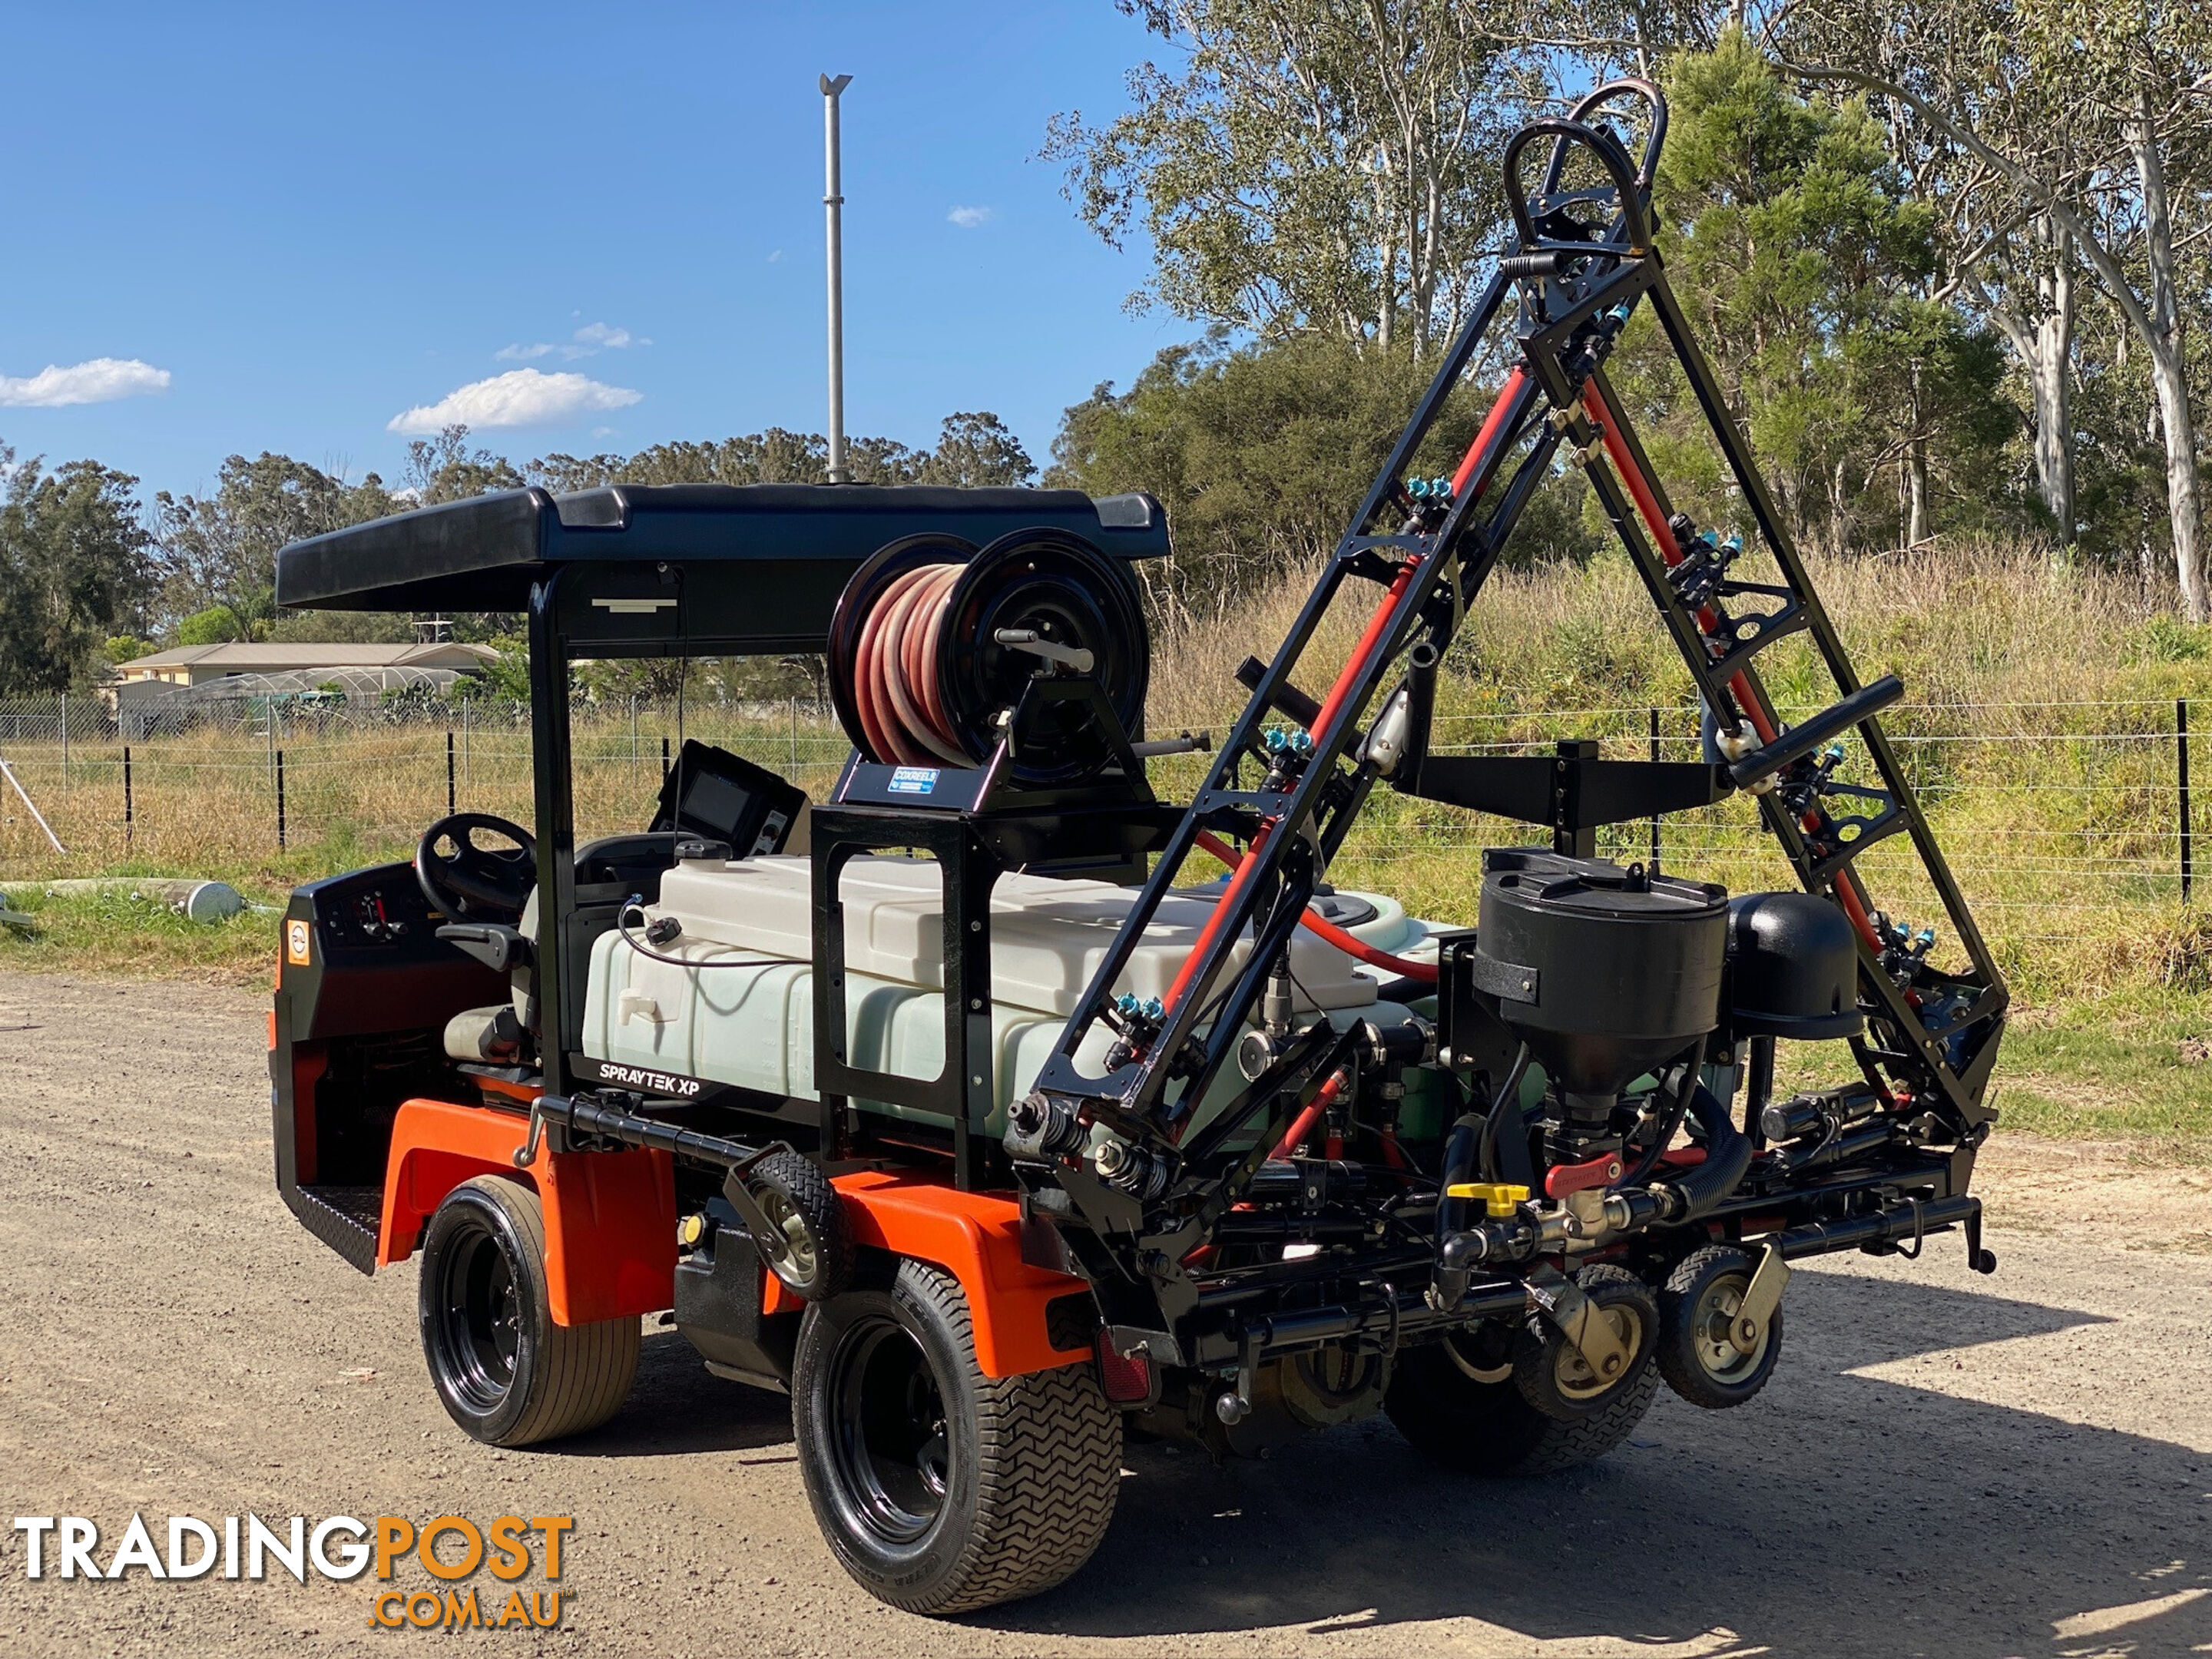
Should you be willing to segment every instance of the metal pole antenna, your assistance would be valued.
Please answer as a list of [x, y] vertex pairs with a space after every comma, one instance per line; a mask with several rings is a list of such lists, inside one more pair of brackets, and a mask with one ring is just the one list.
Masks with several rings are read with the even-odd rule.
[[844, 428], [841, 220], [842, 203], [840, 157], [840, 96], [853, 77], [823, 74], [818, 84], [825, 100], [825, 204], [827, 252], [828, 385], [829, 405], [829, 480], [835, 484], [848, 483]]

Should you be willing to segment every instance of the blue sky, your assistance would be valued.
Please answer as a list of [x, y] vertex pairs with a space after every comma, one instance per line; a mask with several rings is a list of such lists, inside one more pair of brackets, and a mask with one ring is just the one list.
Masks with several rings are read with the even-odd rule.
[[[1123, 75], [1153, 44], [1108, 1], [843, 4], [105, 5], [24, 8], [10, 16], [0, 116], [12, 233], [0, 248], [0, 441], [54, 463], [89, 454], [139, 474], [146, 489], [198, 490], [228, 453], [277, 450], [322, 465], [398, 477], [409, 425], [459, 409], [552, 411], [544, 422], [496, 429], [478, 419], [479, 441], [516, 459], [824, 422], [820, 71], [844, 72], [848, 429], [926, 444], [951, 410], [998, 410], [1042, 460], [1061, 409], [1106, 378], [1126, 384], [1158, 348], [1197, 331], [1168, 314], [1126, 315], [1121, 302], [1147, 274], [1142, 247], [1115, 254], [1074, 220], [1056, 167], [1036, 159], [1049, 115], [1073, 107], [1095, 118], [1123, 106]], [[495, 376], [527, 373], [531, 377], [447, 399]]]

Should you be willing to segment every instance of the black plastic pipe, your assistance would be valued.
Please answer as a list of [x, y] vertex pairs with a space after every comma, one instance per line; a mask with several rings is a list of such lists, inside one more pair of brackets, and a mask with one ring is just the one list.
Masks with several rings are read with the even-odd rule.
[[1905, 687], [1895, 675], [1886, 675], [1843, 699], [1839, 702], [1780, 733], [1771, 743], [1744, 755], [1729, 766], [1730, 775], [1740, 788], [1749, 788], [1787, 765], [1804, 757], [1901, 698]]
[[1981, 1200], [1972, 1195], [1961, 1194], [1899, 1206], [1838, 1221], [1802, 1224], [1781, 1232], [1774, 1238], [1787, 1260], [1928, 1235], [1978, 1220], [1982, 1208]]
[[726, 1169], [755, 1160], [761, 1150], [729, 1139], [606, 1108], [580, 1099], [543, 1097], [539, 1104], [547, 1119], [577, 1131], [599, 1135], [630, 1145], [648, 1147]]
[[1754, 1150], [1749, 1140], [1736, 1129], [1727, 1109], [1700, 1082], [1691, 1092], [1687, 1113], [1705, 1133], [1705, 1160], [1667, 1183], [1686, 1201], [1683, 1213], [1669, 1218], [1671, 1224], [1680, 1224], [1697, 1219], [1726, 1199], [1741, 1182], [1752, 1162]]

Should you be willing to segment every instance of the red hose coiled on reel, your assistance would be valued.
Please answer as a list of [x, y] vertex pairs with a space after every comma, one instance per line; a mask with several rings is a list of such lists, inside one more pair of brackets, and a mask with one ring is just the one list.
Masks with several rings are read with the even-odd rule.
[[[1149, 642], [1135, 584], [1122, 567], [1084, 538], [1055, 526], [1015, 531], [981, 549], [951, 534], [919, 534], [889, 544], [866, 561], [849, 580], [833, 613], [827, 652], [830, 696], [863, 761], [896, 766], [983, 768], [1003, 741], [1010, 744], [1004, 777], [1022, 787], [1062, 787], [1093, 775], [1115, 753], [1115, 724], [1124, 741], [1139, 732], [1149, 671]], [[1064, 680], [1079, 676], [1096, 686], [1111, 715], [1090, 702], [1030, 696], [1037, 678]], [[1026, 702], [1031, 710], [1016, 733], [1006, 717]]]
[[956, 562], [927, 564], [897, 576], [871, 608], [857, 643], [852, 684], [855, 711], [872, 749], [887, 760], [905, 764], [927, 763], [934, 760], [957, 766], [976, 765], [981, 758], [966, 753], [949, 721], [940, 690], [939, 670], [951, 593], [963, 568]]

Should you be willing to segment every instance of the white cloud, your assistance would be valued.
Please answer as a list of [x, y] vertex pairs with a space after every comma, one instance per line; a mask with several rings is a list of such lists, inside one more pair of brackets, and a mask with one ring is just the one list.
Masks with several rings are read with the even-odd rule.
[[963, 206], [952, 207], [947, 216], [949, 222], [957, 227], [965, 229], [978, 228], [994, 217], [994, 210], [987, 206]]
[[785, 257], [784, 249], [778, 248], [772, 251], [767, 257], [766, 263], [780, 263]]
[[602, 349], [623, 349], [634, 346], [651, 346], [652, 339], [633, 335], [629, 330], [596, 321], [574, 330], [571, 343], [556, 344], [552, 343], [512, 343], [493, 354], [496, 361], [528, 362], [557, 352], [565, 362], [592, 356]]
[[50, 365], [36, 374], [24, 377], [0, 376], [0, 407], [57, 407], [100, 403], [167, 391], [171, 383], [171, 374], [136, 359], [124, 360], [101, 357], [66, 368]]
[[413, 407], [392, 418], [386, 429], [401, 434], [434, 434], [448, 425], [465, 424], [475, 429], [556, 424], [584, 414], [626, 407], [641, 401], [641, 392], [608, 385], [574, 373], [546, 373], [525, 368], [461, 386], [434, 404]]

